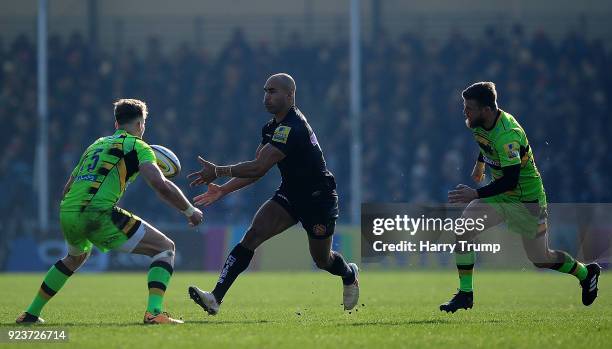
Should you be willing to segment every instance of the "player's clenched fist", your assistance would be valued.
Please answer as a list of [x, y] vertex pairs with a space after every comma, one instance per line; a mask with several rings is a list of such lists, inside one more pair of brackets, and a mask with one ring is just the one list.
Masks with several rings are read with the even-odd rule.
[[187, 218], [190, 226], [196, 226], [200, 224], [203, 220], [203, 214], [200, 209], [194, 207], [193, 209], [193, 213], [188, 217]]
[[478, 194], [476, 190], [470, 187], [463, 184], [458, 184], [454, 190], [449, 191], [448, 195], [448, 199], [449, 203], [468, 203], [473, 200], [478, 198]]

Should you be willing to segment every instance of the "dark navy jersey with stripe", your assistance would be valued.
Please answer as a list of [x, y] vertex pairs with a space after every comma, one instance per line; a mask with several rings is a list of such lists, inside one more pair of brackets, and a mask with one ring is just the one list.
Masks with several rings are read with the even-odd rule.
[[316, 136], [305, 117], [297, 107], [292, 107], [282, 121], [278, 124], [273, 117], [262, 129], [262, 145], [271, 144], [285, 154], [285, 158], [277, 163], [282, 179], [281, 188], [290, 195], [304, 196], [319, 191], [333, 191], [336, 187], [335, 180], [331, 172], [327, 169], [324, 157]]

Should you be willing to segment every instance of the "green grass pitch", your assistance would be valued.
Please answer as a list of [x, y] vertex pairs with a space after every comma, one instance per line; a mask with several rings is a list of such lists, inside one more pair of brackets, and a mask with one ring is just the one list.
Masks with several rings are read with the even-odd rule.
[[[146, 273], [75, 274], [44, 310], [42, 316], [50, 327], [63, 326], [69, 330], [69, 343], [55, 344], [58, 348], [138, 348], [142, 347], [195, 348], [245, 347], [249, 348], [294, 347], [338, 348], [343, 347], [408, 347], [412, 348], [465, 347], [492, 347], [609, 348], [612, 341], [612, 274], [602, 273], [599, 297], [591, 307], [584, 307], [580, 300], [580, 289], [574, 277], [550, 272], [521, 271], [511, 272], [475, 271], [475, 309], [452, 314], [441, 313], [437, 308], [440, 303], [449, 299], [457, 285], [456, 272], [369, 272], [365, 269], [361, 275], [361, 298], [357, 308], [349, 314], [341, 309], [341, 280], [322, 272], [280, 273], [247, 273], [241, 276], [226, 297], [220, 313], [217, 317], [208, 316], [187, 297], [187, 285], [194, 284], [208, 290], [216, 281], [216, 273], [176, 273], [166, 294], [166, 308], [172, 314], [185, 320], [187, 324], [178, 326], [143, 326], [142, 321], [146, 299]], [[29, 303], [41, 282], [43, 274], [0, 274], [0, 330], [15, 329], [14, 320]], [[0, 343], [4, 347], [17, 347], [13, 344]]]

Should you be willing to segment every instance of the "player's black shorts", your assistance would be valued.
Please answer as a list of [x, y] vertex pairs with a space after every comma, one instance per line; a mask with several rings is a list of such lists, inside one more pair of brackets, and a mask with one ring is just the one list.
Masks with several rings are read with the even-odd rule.
[[327, 191], [316, 191], [309, 196], [304, 196], [297, 199], [289, 194], [281, 188], [275, 192], [271, 199], [279, 204], [296, 220], [302, 223], [303, 228], [306, 230], [309, 237], [315, 239], [325, 239], [334, 234], [336, 221], [338, 217], [339, 210], [338, 203], [338, 196], [335, 190]]

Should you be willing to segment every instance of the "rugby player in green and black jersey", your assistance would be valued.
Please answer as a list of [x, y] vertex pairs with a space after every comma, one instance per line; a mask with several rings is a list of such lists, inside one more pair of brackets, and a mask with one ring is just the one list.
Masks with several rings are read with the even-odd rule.
[[[304, 116], [295, 104], [295, 81], [287, 74], [275, 74], [268, 78], [264, 87], [264, 107], [274, 116], [262, 129], [261, 142], [256, 151], [256, 159], [229, 166], [218, 166], [201, 158], [202, 170], [191, 174], [192, 185], [208, 184], [208, 191], [194, 198], [195, 205], [209, 205], [223, 196], [253, 183], [276, 164], [280, 170], [282, 181], [276, 193], [260, 207], [244, 236], [228, 255], [215, 288], [210, 293], [193, 286], [189, 287], [189, 296], [208, 313], [214, 315], [218, 313], [220, 304], [226, 293], [240, 273], [247, 269], [257, 247], [267, 240], [299, 222], [307, 232], [311, 256], [318, 267], [342, 278], [343, 286], [343, 303], [346, 310], [352, 309], [357, 303], [359, 295], [357, 264], [346, 263], [342, 255], [331, 249], [336, 220], [338, 216], [338, 198], [334, 176], [327, 169], [321, 148], [315, 134]], [[231, 177], [229, 181], [220, 186], [210, 182], [220, 177]]]
[[[535, 163], [532, 151], [524, 130], [513, 116], [507, 112], [498, 108], [495, 84], [491, 82], [477, 82], [463, 91], [465, 123], [471, 130], [480, 148], [480, 153], [471, 177], [477, 182], [482, 182], [484, 178], [485, 164], [489, 167], [493, 178], [492, 182], [478, 189], [460, 184], [448, 194], [449, 203], [469, 203], [463, 212], [463, 217], [476, 219], [486, 217], [486, 228], [505, 222], [509, 230], [520, 234], [525, 251], [530, 261], [538, 268], [546, 268], [573, 275], [577, 278], [582, 289], [582, 303], [587, 306], [593, 303], [597, 296], [600, 267], [595, 263], [584, 265], [564, 251], [552, 250], [548, 248], [547, 203], [542, 180]], [[459, 309], [467, 309], [473, 307], [473, 287], [472, 276], [475, 259], [475, 252], [459, 249], [467, 244], [457, 244], [456, 263], [459, 275], [459, 289], [452, 299], [440, 306], [440, 311], [453, 312]], [[458, 241], [472, 242], [477, 233], [474, 232], [456, 236]]]
[[111, 250], [144, 255], [152, 257], [147, 279], [149, 292], [147, 308], [144, 317], [144, 324], [172, 324], [183, 323], [163, 311], [163, 298], [173, 272], [175, 249], [174, 242], [150, 224], [116, 205], [130, 183], [140, 174], [160, 198], [184, 213], [191, 227], [200, 224], [202, 220], [202, 212], [190, 204], [178, 187], [163, 176], [156, 163], [156, 157], [151, 147], [142, 140], [147, 116], [147, 107], [144, 102], [134, 99], [121, 99], [114, 103], [115, 126], [116, 132], [112, 135], [98, 139], [86, 149], [65, 185], [60, 206], [60, 225], [68, 246], [68, 254], [49, 269], [38, 291], [29, 307], [15, 322], [22, 324], [45, 322], [39, 316], [44, 306], [63, 286], [69, 278], [88, 258], [94, 245], [104, 253]]

